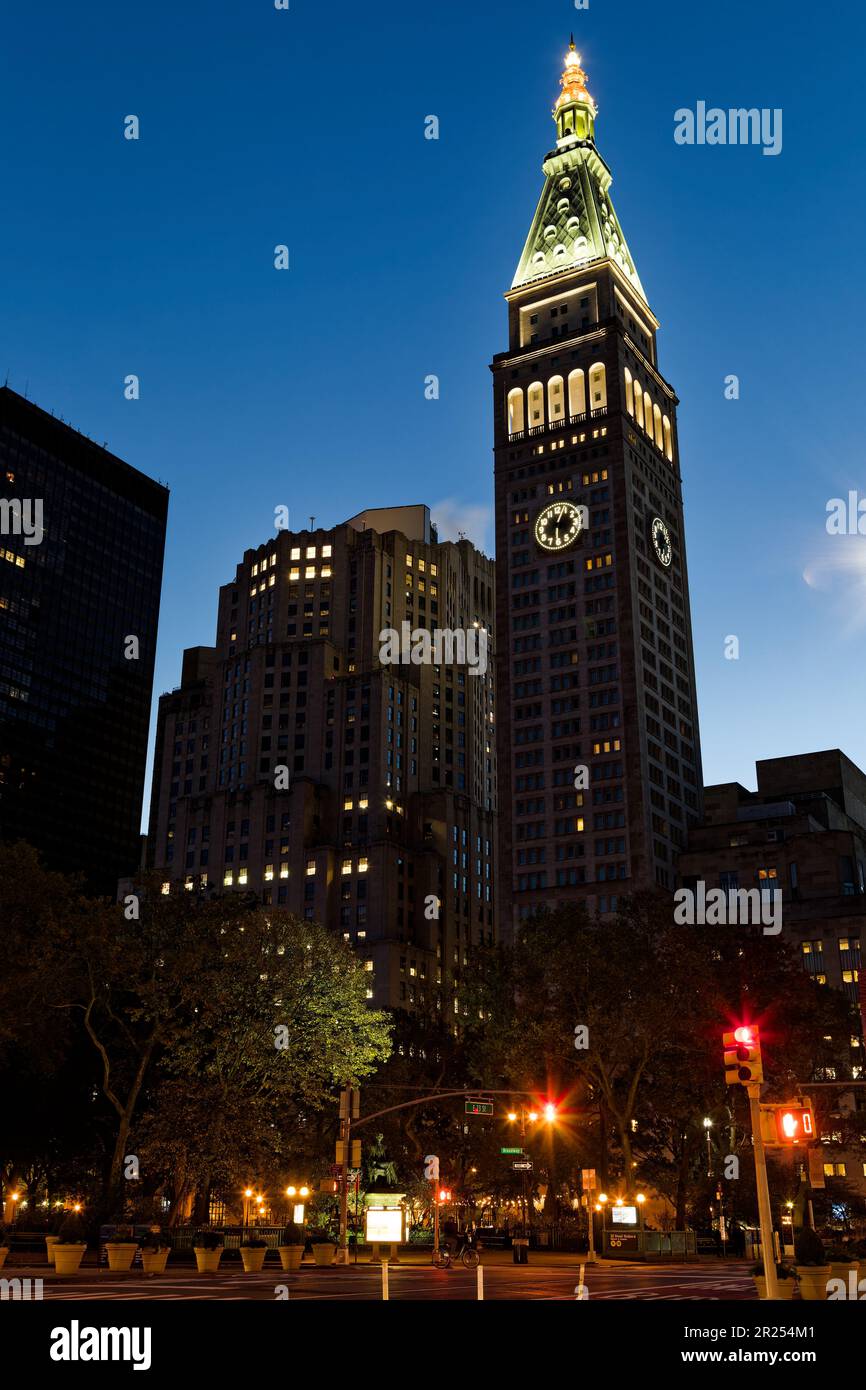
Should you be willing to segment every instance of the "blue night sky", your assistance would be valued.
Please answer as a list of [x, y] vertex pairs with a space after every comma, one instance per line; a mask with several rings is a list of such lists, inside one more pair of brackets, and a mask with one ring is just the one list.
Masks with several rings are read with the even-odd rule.
[[[507, 346], [504, 302], [541, 188], [541, 160], [555, 138], [550, 112], [572, 27], [598, 105], [597, 144], [614, 173], [613, 199], [653, 310], [661, 320], [659, 367], [677, 390], [705, 778], [754, 784], [753, 760], [838, 745], [865, 766], [866, 538], [826, 535], [826, 501], [865, 487], [861, 420], [863, 326], [862, 9], [850, 2], [834, 8], [830, 24], [812, 6], [741, 0], [710, 6], [595, 0], [582, 12], [567, 0], [357, 4], [294, 0], [286, 13], [267, 0], [148, 0], [147, 5], [47, 1], [13, 8], [5, 21], [0, 98], [5, 137], [0, 373], [46, 409], [52, 409], [172, 490], [155, 694], [179, 683], [182, 648], [214, 640], [217, 591], [245, 551], [272, 533], [274, 506], [287, 504], [293, 525], [338, 523], [362, 507], [427, 500], [450, 535], [459, 527], [492, 551], [491, 355]], [[756, 147], [682, 147], [673, 142], [674, 111], [697, 104], [783, 108], [783, 152], [773, 159]], [[290, 246], [291, 270], [273, 269], [275, 244]], [[427, 373], [441, 377], [441, 400], [423, 399]], [[124, 400], [126, 374], [140, 375], [141, 400]], [[123, 118], [139, 115], [141, 140], [123, 139]], [[424, 116], [440, 117], [441, 140], [424, 140]], [[740, 637], [740, 661], [723, 659], [726, 635]], [[740, 376], [741, 399], [724, 399], [726, 374]]]

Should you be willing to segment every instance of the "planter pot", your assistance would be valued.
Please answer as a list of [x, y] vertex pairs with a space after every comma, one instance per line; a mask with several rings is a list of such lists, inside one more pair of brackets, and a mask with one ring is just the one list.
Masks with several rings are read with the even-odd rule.
[[244, 1271], [255, 1273], [261, 1272], [267, 1251], [266, 1247], [262, 1248], [240, 1246], [240, 1252]]
[[165, 1272], [167, 1262], [170, 1252], [170, 1248], [165, 1248], [157, 1251], [142, 1250], [142, 1266], [145, 1274], [161, 1274]]
[[52, 1266], [54, 1265], [53, 1249], [59, 1238], [55, 1235], [50, 1235], [45, 1237], [46, 1243], [47, 1256], [48, 1264]]
[[327, 1244], [317, 1244], [313, 1245], [313, 1253], [315, 1264], [320, 1267], [328, 1267], [332, 1265], [334, 1260], [336, 1249], [335, 1245], [329, 1243]]
[[135, 1242], [107, 1242], [106, 1247], [108, 1258], [109, 1270], [115, 1272], [130, 1271], [139, 1245]]
[[799, 1277], [800, 1298], [806, 1301], [825, 1301], [827, 1297], [827, 1282], [831, 1275], [831, 1265], [822, 1266], [797, 1266], [797, 1273]]
[[2, 1246], [0, 1249], [0, 1269], [2, 1269], [5, 1264], [7, 1257], [9, 1253], [10, 1247]]
[[300, 1269], [304, 1252], [304, 1245], [294, 1245], [292, 1246], [282, 1246], [278, 1247], [278, 1252], [281, 1262], [283, 1271], [288, 1272], [296, 1272]]
[[219, 1247], [214, 1250], [207, 1249], [200, 1247], [193, 1247], [199, 1273], [217, 1273], [224, 1247]]
[[78, 1244], [55, 1244], [53, 1262], [58, 1275], [73, 1274], [78, 1271], [86, 1251], [86, 1243]]

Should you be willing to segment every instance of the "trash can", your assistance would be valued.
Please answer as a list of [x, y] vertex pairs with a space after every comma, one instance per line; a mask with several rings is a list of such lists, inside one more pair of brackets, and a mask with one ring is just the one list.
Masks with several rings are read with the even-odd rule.
[[513, 1239], [512, 1245], [513, 1251], [513, 1260], [514, 1264], [528, 1264], [528, 1249], [529, 1243], [528, 1239], [522, 1238]]

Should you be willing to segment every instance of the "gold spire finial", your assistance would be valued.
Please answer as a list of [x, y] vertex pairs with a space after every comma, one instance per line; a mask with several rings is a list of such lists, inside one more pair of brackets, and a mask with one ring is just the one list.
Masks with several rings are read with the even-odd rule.
[[562, 106], [576, 102], [586, 104], [595, 116], [597, 109], [594, 102], [585, 85], [587, 76], [581, 65], [581, 55], [577, 52], [572, 33], [569, 49], [565, 58], [565, 66], [561, 79], [562, 91], [557, 99], [554, 110], [554, 116]]

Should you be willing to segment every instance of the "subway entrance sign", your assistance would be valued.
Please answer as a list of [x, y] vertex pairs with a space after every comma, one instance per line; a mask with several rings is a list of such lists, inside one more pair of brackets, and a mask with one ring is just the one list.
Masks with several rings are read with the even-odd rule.
[[492, 1101], [480, 1100], [465, 1100], [465, 1113], [468, 1115], [479, 1115], [492, 1116], [494, 1112], [494, 1105]]

